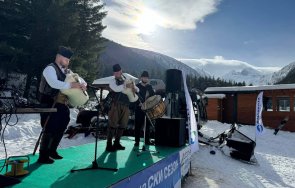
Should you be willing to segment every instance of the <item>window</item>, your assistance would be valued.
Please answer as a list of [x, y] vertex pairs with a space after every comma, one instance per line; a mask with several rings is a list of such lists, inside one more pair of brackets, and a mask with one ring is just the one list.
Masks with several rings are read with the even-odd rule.
[[273, 108], [272, 97], [263, 97], [263, 106], [265, 111], [273, 111]]
[[288, 97], [277, 97], [277, 111], [288, 112], [290, 111], [290, 98]]

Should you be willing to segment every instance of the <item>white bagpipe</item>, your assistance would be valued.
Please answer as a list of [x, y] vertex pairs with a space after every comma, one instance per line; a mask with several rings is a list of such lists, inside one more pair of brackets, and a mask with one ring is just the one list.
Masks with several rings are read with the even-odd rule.
[[137, 95], [133, 90], [133, 89], [135, 86], [135, 85], [134, 81], [130, 78], [126, 78], [122, 72], [122, 78], [124, 81], [124, 85], [133, 84], [133, 87], [132, 88], [126, 87], [125, 88], [125, 90], [121, 92], [127, 95], [130, 102], [136, 102], [138, 100], [138, 96]]
[[[69, 103], [73, 106], [79, 106], [83, 105], [89, 100], [89, 96], [87, 92], [82, 90], [83, 89], [77, 88], [69, 88], [71, 89], [67, 89], [61, 90], [61, 93], [67, 96], [68, 98]], [[70, 71], [69, 72], [66, 76], [65, 82], [69, 82], [69, 83], [73, 82], [77, 82], [81, 83], [82, 81], [78, 74]]]

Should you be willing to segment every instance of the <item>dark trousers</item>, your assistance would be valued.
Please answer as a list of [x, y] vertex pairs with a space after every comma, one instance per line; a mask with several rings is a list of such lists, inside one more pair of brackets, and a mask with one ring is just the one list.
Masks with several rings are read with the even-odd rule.
[[[135, 113], [135, 142], [139, 142], [140, 141], [141, 131], [142, 130], [144, 126], [145, 116], [145, 112], [143, 112], [140, 108], [136, 108]], [[150, 123], [147, 117], [146, 120], [146, 124], [145, 137], [145, 141], [148, 142], [150, 138]]]
[[41, 141], [40, 146], [40, 155], [44, 154], [46, 155], [51, 152], [56, 152], [58, 146], [63, 136], [64, 132], [65, 131], [70, 120], [70, 112], [68, 106], [64, 104], [58, 103], [56, 103], [54, 107], [55, 108], [57, 109], [57, 112], [51, 113], [52, 114], [46, 113], [41, 114], [41, 124], [42, 128], [44, 127], [47, 117], [50, 116], [44, 130]]

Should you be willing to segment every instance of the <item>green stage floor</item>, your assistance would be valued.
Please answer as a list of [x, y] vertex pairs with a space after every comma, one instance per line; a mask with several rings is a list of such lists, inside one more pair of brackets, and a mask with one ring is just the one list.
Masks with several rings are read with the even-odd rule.
[[[108, 187], [115, 183], [132, 175], [150, 166], [171, 154], [180, 150], [181, 148], [150, 146], [146, 148], [155, 151], [159, 151], [159, 153], [147, 152], [141, 153], [138, 157], [138, 148], [134, 147], [134, 137], [124, 137], [120, 143], [126, 147], [126, 150], [114, 152], [105, 152], [106, 141], [102, 140], [98, 142], [97, 157], [97, 162], [100, 167], [113, 168], [118, 168], [117, 172], [98, 169], [94, 170], [81, 171], [70, 173], [71, 169], [75, 169], [91, 167], [94, 160], [94, 153], [95, 143], [92, 143], [58, 150], [59, 152], [64, 158], [61, 160], [55, 160], [55, 163], [48, 165], [42, 165], [36, 162], [38, 158], [38, 155], [29, 155], [30, 159], [30, 165], [27, 169], [30, 173], [24, 177], [20, 178], [22, 182], [11, 187], [22, 188], [28, 188], [51, 187], [56, 188], [60, 187], [64, 188], [66, 187], [70, 188], [79, 187]], [[143, 144], [141, 141], [139, 149], [141, 149]], [[3, 159], [0, 164], [3, 164]]]

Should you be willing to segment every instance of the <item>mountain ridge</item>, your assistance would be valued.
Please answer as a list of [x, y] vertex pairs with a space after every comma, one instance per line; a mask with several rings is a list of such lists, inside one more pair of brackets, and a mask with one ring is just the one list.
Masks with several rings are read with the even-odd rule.
[[112, 41], [107, 41], [106, 48], [102, 52], [100, 56], [99, 62], [101, 65], [101, 69], [99, 77], [103, 77], [107, 76], [112, 75], [112, 66], [115, 64], [120, 64], [122, 68], [123, 72], [125, 71], [138, 77], [144, 69], [150, 72], [151, 77], [157, 76], [163, 79], [165, 78], [165, 74], [164, 74], [167, 69], [179, 69], [186, 73], [186, 74], [198, 77], [203, 76], [210, 76], [202, 70], [196, 70], [185, 64], [171, 57], [164, 55], [160, 53], [141, 49], [123, 46], [123, 45], [116, 43]]

